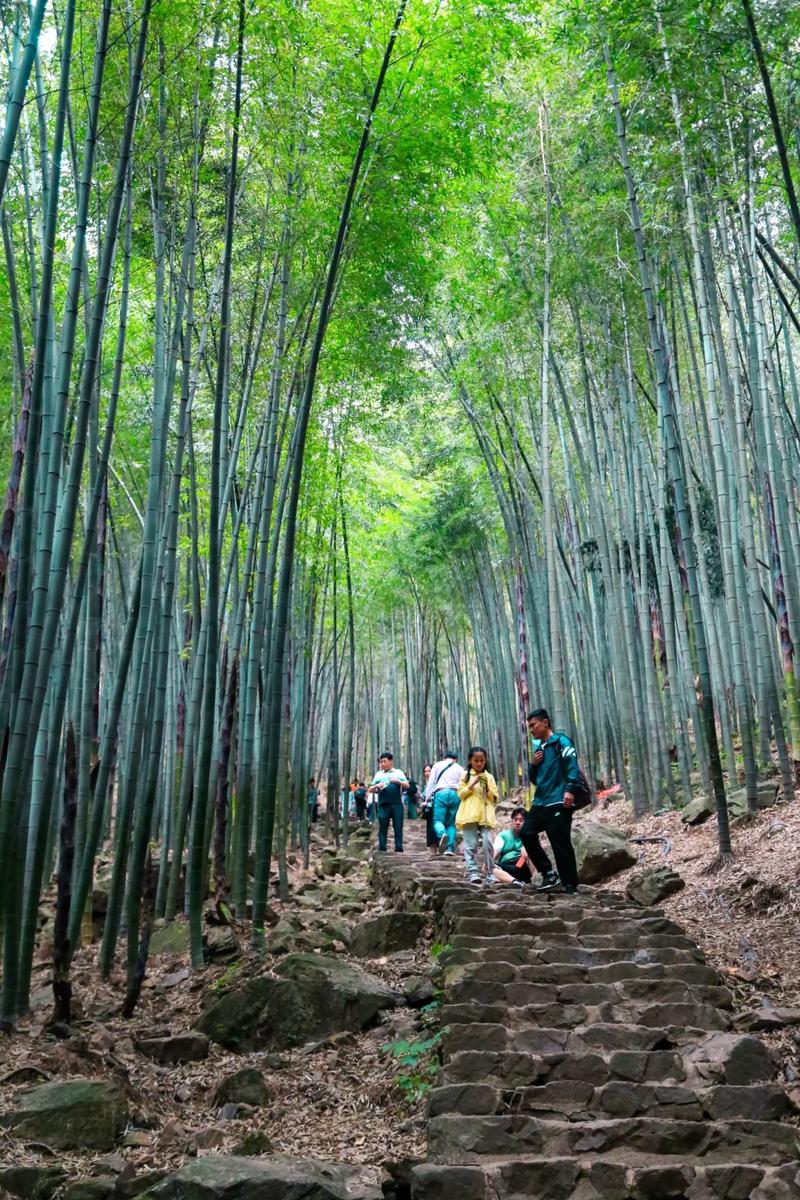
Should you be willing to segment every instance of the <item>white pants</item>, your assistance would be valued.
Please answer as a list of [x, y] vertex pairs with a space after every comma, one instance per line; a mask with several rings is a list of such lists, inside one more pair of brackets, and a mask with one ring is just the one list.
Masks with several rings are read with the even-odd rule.
[[466, 872], [472, 881], [480, 878], [480, 868], [482, 859], [485, 869], [486, 875], [491, 875], [493, 868], [493, 831], [487, 827], [476, 824], [462, 826], [463, 846]]

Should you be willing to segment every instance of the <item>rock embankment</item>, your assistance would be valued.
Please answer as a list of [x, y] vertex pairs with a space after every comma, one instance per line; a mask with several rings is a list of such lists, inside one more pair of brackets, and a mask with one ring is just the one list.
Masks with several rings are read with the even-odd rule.
[[443, 1064], [429, 1099], [428, 1160], [406, 1171], [411, 1186], [395, 1190], [416, 1200], [523, 1200], [789, 1200], [800, 1195], [800, 1150], [793, 1106], [776, 1079], [776, 1065], [759, 1039], [735, 1029], [728, 990], [692, 940], [659, 910], [629, 903], [624, 897], [582, 889], [577, 897], [496, 889], [477, 891], [457, 879], [450, 864], [413, 850], [408, 856], [383, 856], [377, 870], [378, 886], [404, 908], [431, 909], [443, 951]]

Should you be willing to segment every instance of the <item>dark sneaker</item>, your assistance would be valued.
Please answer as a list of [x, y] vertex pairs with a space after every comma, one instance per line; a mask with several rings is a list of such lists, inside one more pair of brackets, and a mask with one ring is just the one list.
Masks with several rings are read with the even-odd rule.
[[548, 891], [559, 886], [560, 882], [559, 876], [555, 870], [551, 870], [544, 875], [542, 885], [538, 887], [537, 891]]
[[565, 885], [563, 888], [563, 893], [567, 895], [573, 895], [577, 894], [577, 887], [573, 885]]
[[447, 832], [444, 832], [439, 839], [437, 849], [439, 854], [442, 854], [445, 850], [447, 846], [448, 838]]

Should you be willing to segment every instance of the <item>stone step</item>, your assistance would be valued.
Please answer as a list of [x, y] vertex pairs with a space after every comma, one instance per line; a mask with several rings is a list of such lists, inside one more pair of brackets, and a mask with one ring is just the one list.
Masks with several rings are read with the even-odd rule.
[[566, 963], [586, 967], [622, 962], [655, 963], [674, 965], [695, 963], [704, 964], [705, 960], [700, 950], [692, 944], [677, 947], [653, 946], [610, 945], [602, 947], [557, 943], [542, 945], [526, 945], [525, 940], [510, 936], [486, 937], [456, 933], [449, 937], [448, 942], [451, 949], [443, 959], [446, 964], [453, 960], [455, 951], [470, 951], [469, 956], [460, 961], [479, 961], [483, 952], [487, 960], [502, 960], [501, 950], [514, 951], [513, 961], [534, 963]]
[[714, 1121], [663, 1119], [653, 1117], [613, 1118], [582, 1121], [550, 1120], [524, 1115], [481, 1115], [447, 1114], [431, 1118], [428, 1123], [428, 1155], [434, 1162], [474, 1164], [483, 1156], [511, 1159], [530, 1154], [548, 1157], [615, 1156], [623, 1155], [628, 1162], [632, 1156], [674, 1156], [679, 1162], [691, 1157], [716, 1162], [758, 1162], [767, 1165], [780, 1165], [800, 1157], [797, 1128], [775, 1121], [740, 1119]]
[[777, 1168], [736, 1161], [710, 1164], [693, 1159], [680, 1163], [652, 1159], [644, 1164], [617, 1162], [603, 1158], [588, 1160], [522, 1157], [513, 1162], [486, 1167], [421, 1164], [411, 1169], [411, 1200], [489, 1200], [571, 1200], [575, 1197], [590, 1197], [594, 1200], [687, 1200], [689, 1196], [710, 1200], [792, 1200], [800, 1195], [800, 1161], [791, 1162]]
[[721, 1009], [731, 1009], [732, 995], [723, 985], [692, 984], [674, 976], [660, 979], [630, 978], [615, 982], [585, 982], [578, 980], [568, 982], [552, 983], [523, 979], [510, 982], [468, 976], [447, 987], [447, 1001], [458, 1004], [471, 1002], [488, 1004], [503, 1003], [510, 1008], [534, 1004], [582, 1004], [592, 1006], [636, 1002], [681, 1003], [705, 1004]]
[[494, 962], [474, 961], [469, 957], [463, 962], [450, 951], [447, 960], [454, 968], [452, 975], [445, 971], [445, 984], [467, 980], [476, 980], [506, 984], [524, 981], [536, 984], [615, 984], [635, 980], [665, 980], [691, 985], [707, 985], [711, 987], [724, 987], [722, 977], [711, 967], [697, 963], [684, 963], [679, 973], [671, 972], [662, 963], [619, 962], [593, 967], [583, 967], [572, 964], [554, 963], [514, 963], [498, 960]]
[[487, 1082], [453, 1083], [434, 1088], [429, 1097], [428, 1113], [431, 1118], [451, 1113], [474, 1116], [513, 1113], [531, 1114], [546, 1120], [581, 1120], [638, 1117], [642, 1116], [691, 1121], [745, 1120], [778, 1121], [795, 1111], [782, 1087], [772, 1084], [737, 1087], [725, 1085], [697, 1089], [676, 1083], [632, 1083], [627, 1080], [615, 1080], [596, 1087], [591, 1081], [562, 1078], [532, 1085], [504, 1087]]
[[516, 1046], [505, 1049], [476, 1048], [451, 1053], [441, 1071], [440, 1082], [445, 1083], [491, 1082], [504, 1087], [523, 1087], [555, 1080], [575, 1080], [600, 1086], [615, 1079], [632, 1083], [688, 1083], [698, 1088], [724, 1084], [737, 1087], [769, 1083], [777, 1077], [777, 1065], [765, 1045], [750, 1035], [721, 1033], [669, 1049], [653, 1050], [582, 1048], [577, 1052], [538, 1053], [525, 1051]]
[[[647, 1051], [616, 1051], [605, 1055], [598, 1051], [575, 1054], [568, 1053], [537, 1055], [515, 1050], [496, 1051], [482, 1050], [469, 1050], [453, 1054], [441, 1070], [439, 1080], [441, 1084], [489, 1083], [502, 1088], [522, 1088], [551, 1081], [588, 1083], [594, 1086], [601, 1086], [615, 1079], [631, 1083], [684, 1083], [689, 1073], [680, 1052], [673, 1050]], [[719, 1074], [720, 1081], [725, 1081], [725, 1075]], [[705, 1078], [696, 1076], [704, 1084]]]
[[668, 1030], [681, 1027], [702, 1032], [728, 1030], [731, 1026], [732, 1020], [729, 1014], [706, 1004], [685, 1002], [664, 1003], [626, 1002], [586, 1005], [566, 1003], [532, 1004], [510, 1007], [503, 1001], [493, 1003], [470, 1001], [443, 1005], [440, 1014], [442, 1023], [447, 1026], [467, 1024], [474, 1021], [505, 1024], [516, 1038], [518, 1032], [542, 1029], [573, 1029], [598, 1024], [608, 1026], [618, 1025], [629, 1026], [634, 1025], [663, 1030], [666, 1036], [673, 1036]]

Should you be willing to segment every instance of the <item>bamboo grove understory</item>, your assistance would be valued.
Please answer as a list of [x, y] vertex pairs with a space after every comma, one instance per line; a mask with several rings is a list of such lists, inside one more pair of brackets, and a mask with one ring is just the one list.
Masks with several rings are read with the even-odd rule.
[[446, 746], [482, 742], [507, 790], [521, 784], [526, 758], [524, 712], [545, 702], [598, 783], [620, 782], [637, 815], [675, 806], [702, 792], [716, 804], [721, 853], [731, 850], [725, 794], [742, 786], [753, 808], [760, 778], [775, 775], [790, 799], [800, 758], [800, 700], [794, 655], [800, 644], [800, 80], [794, 54], [800, 17], [788, 4], [645, 2], [635, 6], [420, 0], [169, 6], [101, 0], [10, 0], [2, 9], [5, 121], [0, 139], [0, 297], [7, 488], [0, 530], [0, 898], [3, 1024], [27, 1011], [43, 896], [56, 892], [52, 938], [57, 998], [68, 1017], [70, 962], [92, 936], [91, 895], [101, 878], [109, 893], [96, 967], [106, 977], [124, 955], [127, 1014], [137, 1006], [154, 919], [188, 916], [193, 966], [202, 967], [205, 907], [250, 923], [253, 949], [264, 948], [270, 889], [287, 890], [287, 848], [309, 854], [308, 779], [324, 780], [334, 838], [348, 842], [348, 817], [336, 800], [351, 777], [365, 778], [386, 745], [412, 776]]

